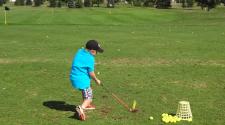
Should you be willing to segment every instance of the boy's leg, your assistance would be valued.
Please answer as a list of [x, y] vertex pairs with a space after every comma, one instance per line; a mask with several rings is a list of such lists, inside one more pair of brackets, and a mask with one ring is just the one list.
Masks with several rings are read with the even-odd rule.
[[90, 105], [92, 101], [93, 100], [88, 99], [84, 99], [83, 103], [82, 103], [81, 107], [84, 109]]
[[85, 120], [86, 118], [85, 114], [83, 110], [86, 109], [84, 110], [89, 109], [95, 109], [95, 107], [91, 105], [92, 100], [93, 96], [92, 94], [92, 90], [91, 88], [87, 88], [87, 89], [80, 90], [82, 91], [83, 101], [82, 105], [77, 106], [76, 109], [76, 110], [79, 115], [79, 119], [81, 120]]
[[93, 95], [91, 87], [88, 88], [83, 90], [82, 89], [83, 101], [82, 108], [85, 109], [95, 109], [95, 106], [91, 105], [93, 97]]

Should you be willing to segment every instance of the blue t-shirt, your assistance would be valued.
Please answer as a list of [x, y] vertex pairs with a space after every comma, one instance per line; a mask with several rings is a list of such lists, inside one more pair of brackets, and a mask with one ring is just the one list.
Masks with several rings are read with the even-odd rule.
[[77, 88], [78, 89], [85, 89], [90, 87], [91, 77], [90, 78], [89, 73], [94, 71], [94, 67], [95, 61], [94, 57], [90, 52], [85, 49], [79, 49], [75, 56], [73, 60], [70, 76], [70, 79], [72, 83], [73, 87]]

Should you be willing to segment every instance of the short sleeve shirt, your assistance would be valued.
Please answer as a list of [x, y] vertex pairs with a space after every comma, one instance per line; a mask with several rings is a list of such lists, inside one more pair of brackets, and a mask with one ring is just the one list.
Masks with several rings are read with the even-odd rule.
[[78, 89], [85, 89], [89, 87], [90, 87], [91, 77], [90, 79], [89, 73], [94, 71], [94, 67], [95, 61], [94, 57], [90, 52], [85, 49], [79, 49], [75, 56], [73, 60], [70, 76], [70, 78], [73, 82], [73, 87], [77, 88]]

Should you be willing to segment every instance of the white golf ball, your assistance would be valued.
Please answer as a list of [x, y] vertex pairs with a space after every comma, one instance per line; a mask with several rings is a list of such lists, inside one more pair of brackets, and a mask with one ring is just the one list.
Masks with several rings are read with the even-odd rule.
[[148, 118], [151, 120], [155, 119], [151, 116]]

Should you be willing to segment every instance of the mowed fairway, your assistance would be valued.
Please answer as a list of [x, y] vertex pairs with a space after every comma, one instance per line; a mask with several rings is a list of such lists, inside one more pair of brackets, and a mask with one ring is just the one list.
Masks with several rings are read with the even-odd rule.
[[[208, 12], [198, 9], [189, 10], [177, 9], [161, 10], [146, 8], [116, 8], [112, 9], [102, 8], [93, 8], [75, 9], [59, 8], [53, 9], [45, 7], [40, 8], [30, 7], [12, 7], [7, 16], [8, 25], [4, 25], [3, 11], [0, 12], [0, 106], [0, 124], [5, 125], [110, 125], [163, 125], [161, 118], [161, 113], [176, 113], [178, 102], [182, 100], [186, 100], [190, 102], [193, 116], [193, 122], [187, 122], [183, 121], [175, 124], [182, 125], [225, 125], [225, 101], [225, 7], [218, 8]], [[106, 51], [102, 54], [98, 54], [96, 58], [96, 72], [101, 72], [98, 76], [102, 83], [110, 89], [131, 106], [134, 98], [137, 102], [138, 113], [129, 113], [125, 108], [120, 105], [100, 86], [93, 84], [94, 94], [94, 103], [98, 109], [87, 112], [88, 120], [83, 122], [73, 118], [75, 106], [81, 103], [81, 93], [72, 88], [69, 79], [70, 68], [74, 54], [78, 48], [84, 46], [85, 42], [90, 39], [96, 39], [100, 41], [101, 45]], [[155, 120], [149, 120], [149, 116], [153, 116]]]

